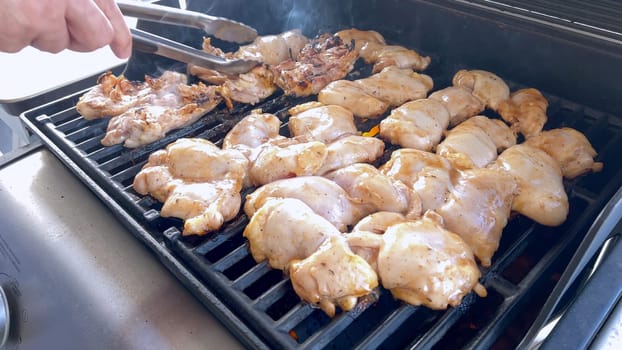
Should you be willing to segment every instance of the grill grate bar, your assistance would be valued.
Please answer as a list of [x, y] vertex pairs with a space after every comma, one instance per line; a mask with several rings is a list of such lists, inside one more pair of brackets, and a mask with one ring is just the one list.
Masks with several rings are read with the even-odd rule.
[[374, 329], [374, 331], [367, 335], [356, 347], [357, 350], [370, 349], [377, 349], [395, 332], [416, 312], [420, 311], [422, 309], [403, 304], [399, 308], [395, 310]]
[[265, 293], [254, 301], [254, 305], [256, 309], [264, 311], [266, 310], [276, 302], [280, 300], [283, 297], [291, 290], [291, 286], [289, 284], [289, 279], [282, 279]]
[[315, 311], [318, 310], [313, 308], [308, 304], [304, 303], [299, 303], [276, 322], [276, 325], [279, 330], [287, 332], [292, 329]]
[[261, 277], [272, 270], [266, 261], [262, 261], [264, 262], [259, 263], [252, 267], [247, 271], [235, 280], [232, 286], [238, 290], [242, 290], [246, 288], [250, 285], [255, 282]]
[[217, 262], [212, 265], [213, 269], [216, 271], [222, 272], [231, 267], [238, 262], [248, 256], [248, 248], [246, 244], [240, 246], [224, 257]]

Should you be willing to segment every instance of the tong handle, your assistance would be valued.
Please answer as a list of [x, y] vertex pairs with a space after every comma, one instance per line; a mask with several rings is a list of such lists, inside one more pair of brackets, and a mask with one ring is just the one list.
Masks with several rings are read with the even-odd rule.
[[254, 28], [238, 22], [224, 18], [211, 16], [198, 12], [179, 9], [177, 8], [147, 3], [134, 0], [117, 0], [117, 4], [122, 13], [127, 16], [134, 17], [150, 21], [178, 25], [200, 29], [220, 39], [237, 43], [246, 43], [254, 40], [257, 36], [257, 32]]
[[240, 74], [248, 71], [259, 63], [255, 61], [241, 60], [228, 60], [171, 40], [138, 29], [130, 28], [132, 35], [134, 48], [139, 51], [150, 53], [173, 59], [182, 62], [189, 63], [230, 74]]

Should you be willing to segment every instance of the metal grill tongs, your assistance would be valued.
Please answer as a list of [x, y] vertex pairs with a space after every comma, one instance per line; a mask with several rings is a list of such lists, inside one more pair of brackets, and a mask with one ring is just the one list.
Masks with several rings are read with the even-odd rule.
[[[254, 28], [238, 22], [224, 18], [210, 16], [202, 13], [153, 4], [132, 0], [117, 0], [117, 4], [124, 15], [155, 22], [179, 25], [201, 29], [206, 33], [222, 40], [238, 43], [247, 43], [257, 38], [257, 32]], [[140, 51], [158, 55], [180, 61], [185, 63], [189, 63], [230, 74], [238, 74], [247, 72], [259, 63], [257, 61], [237, 59], [231, 60], [216, 56], [169, 39], [140, 30], [131, 28], [134, 48]]]

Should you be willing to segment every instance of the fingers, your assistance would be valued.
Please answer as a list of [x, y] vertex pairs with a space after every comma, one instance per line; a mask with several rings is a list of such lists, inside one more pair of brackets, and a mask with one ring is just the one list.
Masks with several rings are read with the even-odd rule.
[[69, 49], [77, 51], [91, 51], [107, 45], [112, 39], [113, 35], [113, 27], [95, 2], [91, 0], [74, 0], [68, 2], [65, 14], [65, 19], [67, 30], [71, 38], [68, 47]]
[[98, 3], [100, 8], [108, 19], [113, 29], [113, 36], [110, 45], [113, 52], [120, 58], [128, 58], [131, 53], [132, 43], [131, 34], [122, 14], [114, 0], [99, 0]]
[[68, 48], [77, 51], [91, 51], [109, 44], [117, 57], [124, 58], [130, 57], [131, 52], [131, 36], [128, 28], [119, 9], [113, 0], [74, 0], [69, 2], [65, 17], [67, 24], [67, 28], [71, 40]]

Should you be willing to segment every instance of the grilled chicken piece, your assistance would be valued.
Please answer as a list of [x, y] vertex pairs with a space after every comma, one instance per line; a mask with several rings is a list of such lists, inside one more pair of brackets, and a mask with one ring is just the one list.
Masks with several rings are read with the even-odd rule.
[[512, 176], [502, 171], [484, 168], [482, 169], [472, 169], [460, 172], [460, 176], [456, 178], [446, 202], [434, 210], [443, 217], [445, 228], [459, 235], [469, 246], [479, 260], [482, 266], [487, 267], [491, 266], [491, 260], [499, 245], [503, 229], [506, 225], [510, 214], [513, 199], [516, 194], [518, 187], [516, 182]]
[[562, 172], [557, 162], [545, 152], [535, 147], [525, 144], [517, 144], [501, 153], [495, 163], [491, 165], [492, 168], [504, 170], [514, 177], [518, 184], [518, 191], [512, 205], [512, 209], [526, 216], [543, 225], [550, 226], [559, 226], [566, 220], [569, 208], [568, 198], [563, 185]]
[[378, 278], [373, 268], [361, 257], [353, 253], [342, 236], [329, 236], [325, 241], [314, 253], [302, 260], [293, 260], [288, 268], [293, 288], [302, 299], [313, 304], [317, 304], [330, 317], [335, 317], [337, 304], [343, 311], [350, 311], [356, 306], [358, 298], [370, 294], [378, 285]]
[[361, 85], [365, 91], [383, 101], [388, 102], [390, 106], [395, 107], [402, 105], [408, 101], [425, 98], [433, 86], [433, 79], [428, 75], [416, 73], [411, 68], [402, 68], [395, 66], [389, 66], [376, 73], [367, 78], [356, 80], [355, 82]]
[[408, 68], [417, 71], [422, 71], [426, 69], [431, 62], [431, 58], [428, 56], [422, 56], [417, 52], [398, 45], [388, 45], [371, 41], [370, 41], [362, 47], [359, 52], [360, 57], [362, 57], [367, 64], [374, 64], [371, 72], [376, 73], [389, 66], [395, 66], [399, 68]]
[[97, 85], [86, 93], [82, 95], [76, 105], [76, 109], [85, 119], [90, 120], [107, 117], [120, 115], [129, 109], [136, 106], [159, 99], [159, 96], [165, 95], [176, 88], [178, 84], [185, 84], [187, 80], [186, 75], [171, 71], [166, 71], [158, 78], [153, 78], [145, 75], [145, 82], [128, 81], [123, 75], [117, 77], [111, 72], [107, 72], [101, 75], [98, 79]]
[[326, 104], [336, 104], [351, 110], [357, 117], [372, 118], [378, 117], [386, 112], [389, 107], [399, 106], [410, 100], [425, 98], [433, 85], [432, 79], [427, 75], [415, 73], [410, 69], [402, 69], [391, 66], [384, 68], [381, 72], [374, 74], [367, 78], [351, 81], [337, 81], [331, 83], [321, 90], [318, 96], [319, 101]]
[[495, 111], [498, 111], [501, 103], [509, 98], [509, 88], [505, 82], [499, 77], [491, 72], [480, 70], [459, 70], [454, 76], [452, 81], [454, 86], [463, 87], [471, 91], [473, 95], [486, 105], [489, 108]]
[[448, 126], [450, 117], [448, 112], [442, 103], [436, 100], [428, 99], [422, 99], [408, 102], [392, 111], [390, 115], [380, 123], [380, 136], [393, 144], [408, 148], [413, 148], [427, 151], [431, 151], [439, 142], [442, 136], [443, 132]]
[[365, 118], [377, 118], [383, 115], [390, 107], [389, 103], [381, 100], [377, 98], [373, 95], [365, 91], [364, 87], [359, 84], [355, 81], [345, 80], [337, 80], [329, 84], [320, 91], [318, 95], [318, 101], [324, 104], [331, 105], [338, 105], [347, 109], [353, 113], [356, 117]]
[[447, 109], [450, 115], [450, 126], [452, 127], [459, 124], [465, 120], [482, 112], [485, 108], [485, 104], [473, 95], [470, 90], [464, 87], [451, 86], [432, 93], [429, 98], [442, 102]]
[[262, 113], [261, 109], [251, 110], [251, 113], [238, 122], [227, 134], [223, 140], [222, 149], [228, 149], [235, 148], [248, 155], [250, 149], [255, 149], [270, 140], [284, 138], [278, 134], [282, 123], [275, 115], [267, 113]]
[[456, 234], [444, 228], [441, 217], [432, 211], [427, 211], [421, 219], [391, 224], [382, 235], [374, 233], [361, 231], [353, 232], [347, 236], [348, 243], [352, 246], [378, 251], [377, 262], [377, 274], [384, 288], [389, 289], [394, 297], [416, 306], [421, 305], [434, 309], [445, 309], [450, 305], [455, 307], [460, 304], [464, 296], [473, 290], [482, 297], [486, 295], [486, 289], [477, 282], [481, 276], [470, 247]]
[[303, 176], [279, 180], [263, 185], [247, 196], [244, 206], [245, 213], [250, 217], [263, 205], [271, 198], [295, 198], [300, 200], [313, 209], [314, 212], [328, 220], [332, 224], [340, 231], [345, 232], [347, 226], [357, 222], [362, 216], [361, 211], [355, 204], [351, 202], [346, 192], [335, 182], [320, 176]]
[[299, 142], [294, 139], [286, 139], [281, 141], [269, 142], [258, 147], [255, 151], [255, 155], [251, 157], [251, 163], [249, 173], [249, 180], [251, 184], [256, 186], [270, 183], [280, 179], [290, 178], [296, 176], [303, 176], [316, 174], [322, 167], [327, 157], [327, 148], [325, 144], [317, 141], [303, 142]]
[[297, 60], [291, 59], [282, 62], [275, 66], [271, 66], [276, 78], [276, 83], [287, 95], [302, 96], [308, 96], [317, 93], [332, 81], [342, 79], [351, 71], [358, 56], [349, 43], [345, 43], [337, 36], [325, 34], [310, 41], [301, 51]]
[[162, 139], [169, 131], [189, 125], [214, 108], [223, 101], [220, 92], [220, 88], [215, 86], [208, 86], [200, 83], [192, 86], [182, 84], [178, 85], [174, 90], [149, 101], [148, 104], [136, 106], [111, 119], [108, 125], [106, 134], [100, 142], [105, 146], [123, 143], [125, 147], [134, 148]]
[[564, 127], [564, 128], [553, 129], [542, 132], [528, 139], [525, 144], [541, 149], [555, 159], [560, 167], [565, 178], [572, 179], [591, 171], [596, 172], [601, 171], [603, 166], [602, 162], [595, 162], [594, 158], [597, 154], [587, 138], [580, 132], [571, 128]]
[[544, 96], [537, 90], [532, 88], [528, 88], [513, 92], [507, 100], [501, 102], [498, 112], [506, 122], [510, 123], [513, 129], [528, 138], [538, 134], [542, 129], [547, 120], [546, 111], [548, 107], [548, 102]]
[[375, 31], [371, 30], [366, 31], [353, 28], [340, 31], [334, 34], [340, 37], [342, 41], [348, 43], [354, 41], [354, 49], [358, 54], [362, 47], [366, 45], [367, 43], [372, 42], [383, 45], [386, 44], [383, 36], [379, 33]]
[[233, 150], [221, 150], [209, 141], [201, 139], [181, 139], [150, 155], [149, 160], [135, 178], [133, 184], [134, 190], [143, 195], [149, 194], [164, 203], [160, 215], [164, 217], [176, 217], [184, 220], [183, 235], [202, 235], [220, 228], [223, 223], [235, 217], [239, 211], [241, 203], [240, 192], [248, 160], [241, 154]]
[[457, 175], [450, 162], [445, 158], [433, 153], [412, 149], [398, 149], [391, 154], [391, 159], [380, 167], [380, 171], [386, 175], [403, 182], [410, 188], [416, 192], [420, 199], [423, 211], [438, 208], [447, 201], [452, 187], [452, 177], [458, 176]]
[[[280, 63], [289, 59], [296, 59], [304, 46], [308, 43], [308, 39], [298, 30], [290, 30], [277, 35], [258, 36], [253, 43], [246, 45], [240, 46], [238, 50], [234, 52], [224, 52], [220, 49], [212, 45], [211, 38], [206, 37], [203, 41], [202, 47], [204, 51], [213, 55], [227, 59], [241, 59], [254, 60], [267, 65], [275, 65]], [[189, 73], [197, 76], [201, 79], [216, 85], [220, 85], [227, 81], [236, 77], [224, 74], [217, 71], [190, 64], [188, 68]]]
[[274, 82], [274, 76], [271, 70], [266, 65], [259, 65], [247, 73], [243, 73], [231, 79], [226, 80], [222, 85], [222, 94], [231, 100], [247, 104], [255, 104], [270, 96], [276, 91], [277, 87]]
[[340, 106], [334, 105], [326, 105], [316, 102], [308, 102], [289, 109], [290, 116], [288, 125], [291, 135], [296, 137], [300, 137], [325, 143], [329, 143], [343, 136], [350, 135], [354, 135], [359, 133], [354, 122], [354, 118], [352, 112]]
[[327, 154], [322, 165], [319, 170], [315, 172], [315, 175], [323, 175], [331, 171], [343, 168], [352, 164], [359, 163], [371, 163], [381, 157], [384, 150], [385, 145], [383, 141], [374, 137], [368, 137], [356, 135], [348, 135], [332, 142], [327, 145]]
[[303, 48], [309, 41], [299, 30], [295, 29], [276, 35], [270, 35], [257, 37], [253, 43], [242, 46], [233, 54], [233, 58], [245, 59], [258, 61], [270, 65], [275, 65], [289, 59], [297, 59]]
[[501, 120], [490, 119], [484, 116], [475, 116], [458, 125], [454, 128], [448, 131], [444, 140], [437, 146], [436, 153], [450, 160], [455, 168], [460, 169], [480, 168], [484, 167], [495, 160], [499, 152], [504, 150], [512, 146], [516, 143], [516, 136], [512, 130]]
[[363, 215], [368, 215], [380, 211], [385, 211], [399, 213], [403, 214], [409, 217], [419, 217], [421, 214], [421, 202], [418, 196], [410, 188], [400, 181], [387, 176], [381, 173], [378, 169], [371, 165], [358, 163], [350, 165], [346, 167], [324, 175], [329, 179], [335, 182], [343, 188], [348, 194], [351, 201], [360, 204], [363, 211]]
[[301, 200], [292, 198], [273, 198], [265, 202], [250, 218], [250, 221], [246, 227], [243, 234], [249, 241], [251, 254], [257, 262], [267, 260], [272, 268], [284, 270], [293, 259], [303, 259], [314, 253], [327, 238], [331, 237], [340, 236], [340, 232], [327, 220], [315, 212]]
[[354, 253], [366, 260], [375, 271], [378, 271], [377, 261], [379, 250], [379, 246], [375, 245], [370, 245], [368, 240], [364, 239], [359, 239], [372, 233], [380, 235], [384, 233], [388, 227], [398, 223], [404, 222], [408, 220], [405, 216], [399, 213], [383, 211], [380, 211], [369, 215], [360, 220], [353, 228], [351, 232], [345, 236], [349, 246]]

